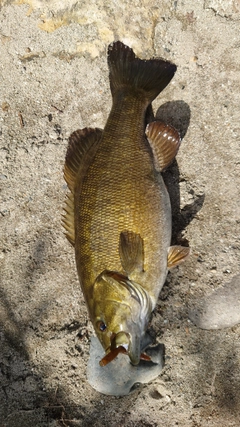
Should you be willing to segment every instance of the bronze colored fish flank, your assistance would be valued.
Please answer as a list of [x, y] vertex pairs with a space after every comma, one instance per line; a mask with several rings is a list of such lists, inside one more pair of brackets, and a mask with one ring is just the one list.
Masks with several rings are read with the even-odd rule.
[[156, 304], [159, 293], [165, 281], [168, 269], [185, 259], [189, 252], [189, 248], [170, 247], [171, 235], [171, 207], [168, 193], [162, 178], [161, 173], [172, 161], [177, 153], [180, 143], [179, 133], [173, 128], [158, 121], [154, 121], [145, 126], [152, 100], [168, 85], [176, 70], [176, 65], [162, 59], [142, 60], [136, 57], [132, 49], [118, 41], [111, 44], [108, 49], [109, 78], [113, 101], [112, 107], [104, 130], [87, 128], [75, 132], [70, 136], [64, 171], [64, 175], [70, 191], [65, 208], [64, 225], [67, 238], [75, 248], [76, 264], [80, 282], [95, 331], [106, 353], [101, 362], [103, 366], [112, 360], [120, 353], [126, 353], [134, 365], [138, 364], [141, 358], [148, 357], [141, 353], [141, 343], [149, 321], [150, 315]]

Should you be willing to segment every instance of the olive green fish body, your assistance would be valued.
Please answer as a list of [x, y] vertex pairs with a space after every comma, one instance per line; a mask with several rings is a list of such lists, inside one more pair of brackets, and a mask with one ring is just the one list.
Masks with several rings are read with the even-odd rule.
[[152, 154], [144, 132], [144, 125], [146, 106], [142, 101], [129, 97], [130, 98], [115, 101], [96, 155], [83, 181], [80, 190], [76, 187], [75, 199], [76, 259], [86, 298], [90, 308], [92, 295], [91, 289], [97, 276], [105, 269], [123, 272], [119, 252], [119, 236], [122, 231], [129, 230], [141, 235], [144, 243], [144, 272], [133, 273], [132, 277], [139, 283], [156, 299], [166, 276], [167, 268], [167, 250], [170, 244], [171, 234], [171, 209], [168, 194], [160, 174], [156, 172], [153, 165]]
[[169, 196], [160, 173], [174, 160], [180, 144], [180, 137], [176, 130], [161, 122], [153, 121], [145, 128], [151, 102], [167, 85], [176, 71], [175, 65], [161, 59], [143, 60], [138, 59], [132, 50], [119, 41], [109, 46], [108, 53], [108, 62], [110, 73], [110, 84], [113, 100], [112, 108], [104, 130], [86, 128], [75, 132], [71, 135], [67, 152], [64, 173], [70, 192], [66, 202], [65, 215], [63, 220], [67, 238], [75, 247], [76, 262], [79, 278], [90, 316], [99, 339], [106, 352], [106, 356], [102, 360], [102, 365], [106, 364], [121, 352], [129, 355], [132, 364], [138, 364], [141, 356], [141, 343], [152, 311], [165, 280], [168, 269], [185, 259], [189, 251], [188, 248], [170, 247], [171, 233], [171, 209]]

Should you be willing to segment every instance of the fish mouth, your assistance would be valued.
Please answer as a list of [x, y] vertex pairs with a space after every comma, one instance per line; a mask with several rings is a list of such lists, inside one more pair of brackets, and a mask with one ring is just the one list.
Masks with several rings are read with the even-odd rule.
[[128, 353], [130, 338], [129, 334], [121, 331], [116, 334], [113, 334], [111, 338], [111, 343], [107, 350], [105, 355], [101, 360], [99, 363], [101, 367], [106, 365], [116, 358], [120, 353], [124, 354], [128, 354]]
[[135, 340], [132, 340], [129, 333], [123, 332], [122, 331], [113, 336], [110, 347], [106, 351], [106, 353], [99, 363], [101, 366], [105, 366], [117, 357], [120, 353], [128, 355], [130, 360], [133, 365], [139, 365], [140, 359], [150, 361], [150, 357], [145, 353], [141, 353], [140, 340], [136, 335]]
[[116, 348], [123, 347], [127, 352], [129, 351], [130, 341], [131, 341], [129, 333], [128, 333], [121, 331], [114, 336], [113, 337], [111, 341], [111, 350], [118, 349]]

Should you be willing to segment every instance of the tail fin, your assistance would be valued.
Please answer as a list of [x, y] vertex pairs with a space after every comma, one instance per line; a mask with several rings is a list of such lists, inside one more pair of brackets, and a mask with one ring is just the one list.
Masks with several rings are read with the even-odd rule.
[[177, 68], [173, 63], [160, 59], [141, 60], [134, 54], [133, 50], [119, 41], [109, 44], [108, 51], [108, 63], [110, 74], [110, 83], [111, 91], [113, 96], [119, 91], [124, 89], [133, 93], [138, 94], [142, 92], [142, 96], [146, 97], [150, 104], [156, 97], [168, 84], [174, 75]]

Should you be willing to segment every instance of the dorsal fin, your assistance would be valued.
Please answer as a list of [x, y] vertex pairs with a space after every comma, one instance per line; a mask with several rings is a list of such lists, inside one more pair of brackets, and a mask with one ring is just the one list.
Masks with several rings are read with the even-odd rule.
[[76, 180], [81, 181], [95, 154], [102, 135], [102, 130], [98, 129], [85, 128], [85, 129], [75, 131], [70, 137], [65, 161], [64, 172], [64, 177], [71, 192], [67, 196], [64, 209], [65, 212], [63, 216], [62, 223], [66, 232], [65, 234], [70, 243], [74, 246], [75, 242], [74, 210], [74, 192]]
[[154, 163], [155, 169], [159, 172], [161, 172], [167, 168], [171, 163], [174, 159], [178, 151], [181, 141], [180, 135], [176, 129], [171, 126], [164, 123], [160, 121], [155, 121], [148, 124], [146, 128], [146, 134], [147, 138], [152, 150], [154, 159]]
[[83, 128], [85, 129], [78, 130], [72, 133], [69, 139], [68, 147], [65, 160], [64, 173], [64, 177], [70, 190], [74, 192], [76, 177], [82, 171], [88, 169], [96, 151], [99, 142], [102, 136], [102, 130], [97, 128], [96, 129], [88, 128]]
[[136, 269], [143, 271], [144, 256], [143, 241], [140, 235], [131, 231], [124, 231], [120, 233], [119, 248], [119, 252], [122, 266], [125, 272], [129, 275]]
[[74, 197], [73, 193], [69, 193], [65, 201], [65, 205], [63, 209], [64, 209], [65, 212], [62, 216], [62, 224], [65, 229], [66, 233], [65, 234], [66, 237], [73, 246], [75, 245], [75, 237], [74, 216]]

